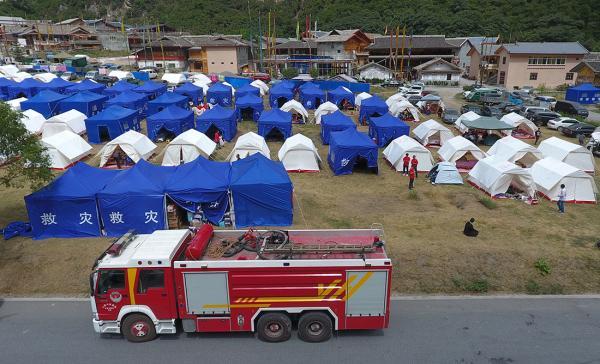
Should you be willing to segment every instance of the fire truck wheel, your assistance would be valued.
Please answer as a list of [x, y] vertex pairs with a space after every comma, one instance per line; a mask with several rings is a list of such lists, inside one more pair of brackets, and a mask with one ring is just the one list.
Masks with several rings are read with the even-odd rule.
[[301, 317], [298, 323], [298, 335], [301, 340], [308, 342], [323, 342], [328, 340], [332, 334], [332, 322], [329, 316], [320, 312], [310, 312], [301, 316]]
[[257, 331], [259, 339], [266, 342], [282, 342], [288, 340], [291, 335], [292, 323], [290, 319], [286, 314], [280, 313], [267, 313], [260, 317], [257, 324]]
[[153, 340], [156, 336], [156, 332], [154, 324], [146, 315], [140, 314], [131, 314], [124, 319], [122, 326], [122, 332], [125, 337], [128, 341], [135, 342], [144, 342]]

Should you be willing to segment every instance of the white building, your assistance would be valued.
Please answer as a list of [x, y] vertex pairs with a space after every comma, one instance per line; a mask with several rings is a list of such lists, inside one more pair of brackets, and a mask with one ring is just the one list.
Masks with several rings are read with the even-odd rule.
[[372, 62], [358, 68], [358, 74], [360, 79], [365, 80], [371, 80], [375, 79], [382, 80], [389, 80], [394, 78], [394, 72], [390, 69], [382, 65]]
[[417, 79], [423, 82], [428, 83], [441, 82], [450, 84], [459, 82], [463, 70], [458, 66], [440, 58], [436, 58], [412, 68], [417, 73]]

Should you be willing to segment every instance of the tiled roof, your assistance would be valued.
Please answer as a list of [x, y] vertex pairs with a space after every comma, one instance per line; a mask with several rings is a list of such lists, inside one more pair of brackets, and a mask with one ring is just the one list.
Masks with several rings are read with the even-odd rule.
[[584, 60], [571, 69], [570, 72], [580, 72], [582, 68], [586, 66], [590, 68], [594, 73], [600, 73], [600, 60]]
[[575, 54], [573, 55], [582, 54], [587, 54], [588, 50], [578, 42], [516, 42], [518, 43], [503, 44], [502, 47], [512, 54]]
[[414, 67], [412, 68], [415, 70], [423, 70], [437, 63], [441, 63], [449, 66], [458, 72], [462, 71], [462, 69], [458, 66], [452, 63], [447, 61], [440, 58], [435, 58], [431, 60]]
[[307, 39], [303, 41], [297, 40], [291, 40], [289, 41], [275, 46], [276, 49], [303, 49], [316, 48], [316, 45], [314, 40], [309, 40]]
[[[405, 44], [408, 48], [408, 41], [412, 38], [412, 48], [421, 48], [425, 49], [429, 48], [444, 49], [451, 49], [458, 48], [454, 45], [448, 43], [443, 35], [414, 35], [411, 37], [409, 36], [406, 37]], [[373, 43], [367, 47], [367, 50], [385, 49], [389, 49], [390, 45], [390, 37], [385, 36], [375, 38]]]

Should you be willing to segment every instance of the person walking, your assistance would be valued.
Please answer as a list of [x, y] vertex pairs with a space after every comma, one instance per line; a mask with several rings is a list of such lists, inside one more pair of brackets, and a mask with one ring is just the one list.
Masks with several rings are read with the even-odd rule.
[[418, 163], [419, 163], [417, 157], [416, 159], [416, 155], [413, 155], [412, 159], [411, 160], [410, 165], [411, 169], [413, 169], [415, 174], [415, 178], [418, 178], [418, 169], [417, 171]]
[[415, 174], [415, 169], [413, 169], [411, 168], [409, 172], [409, 190], [413, 190], [414, 186]]
[[566, 188], [564, 184], [560, 184], [560, 189], [558, 197], [557, 205], [559, 213], [563, 213], [565, 212], [564, 208], [564, 204], [566, 199], [567, 194], [566, 193]]
[[585, 142], [585, 136], [583, 132], [581, 132], [577, 134], [577, 136], [579, 144], [583, 146]]
[[402, 160], [403, 162], [403, 175], [406, 176], [408, 175], [409, 171], [409, 167], [411, 159], [408, 153], [406, 153]]
[[535, 138], [534, 145], [537, 145], [539, 140], [541, 136], [541, 130], [538, 128], [535, 132], [534, 134]]

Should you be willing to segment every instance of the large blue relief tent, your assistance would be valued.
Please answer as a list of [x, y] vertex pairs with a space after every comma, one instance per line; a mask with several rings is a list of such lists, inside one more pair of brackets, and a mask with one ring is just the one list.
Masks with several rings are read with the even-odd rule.
[[163, 130], [176, 136], [190, 129], [194, 129], [194, 116], [192, 111], [175, 106], [170, 106], [157, 113], [152, 115], [147, 118], [147, 130], [148, 136], [152, 141], [156, 141], [162, 129]]
[[204, 112], [197, 118], [196, 125], [197, 130], [206, 134], [209, 138], [213, 139], [215, 129], [218, 129], [224, 140], [229, 141], [235, 138], [237, 131], [237, 122], [235, 110], [225, 108], [219, 105], [215, 105], [214, 107]]
[[370, 119], [368, 134], [376, 143], [379, 147], [384, 147], [391, 141], [403, 135], [409, 136], [410, 130], [410, 126], [406, 124], [400, 119], [387, 113], [379, 117], [374, 117]]
[[378, 147], [369, 136], [354, 129], [350, 128], [343, 131], [331, 133], [328, 157], [328, 162], [335, 175], [342, 175], [351, 174], [360, 158], [366, 161], [366, 167], [377, 172], [378, 166]]
[[345, 130], [349, 128], [356, 129], [356, 125], [353, 121], [351, 117], [345, 114], [339, 110], [338, 110], [330, 114], [325, 115], [321, 117], [321, 130], [320, 134], [323, 145], [328, 145], [329, 143], [331, 133]]

